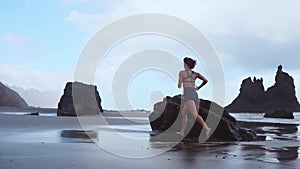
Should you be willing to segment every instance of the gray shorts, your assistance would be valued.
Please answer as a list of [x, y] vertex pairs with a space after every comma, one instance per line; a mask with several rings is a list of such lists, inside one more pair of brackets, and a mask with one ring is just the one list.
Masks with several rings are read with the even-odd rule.
[[198, 101], [198, 95], [195, 88], [189, 87], [185, 87], [184, 90], [183, 95], [184, 101], [190, 100], [194, 100], [196, 104]]

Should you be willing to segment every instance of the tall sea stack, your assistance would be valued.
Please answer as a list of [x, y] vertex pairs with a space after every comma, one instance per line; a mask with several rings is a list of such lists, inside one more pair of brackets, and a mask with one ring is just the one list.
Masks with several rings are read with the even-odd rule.
[[97, 90], [97, 87], [93, 85], [89, 85], [78, 82], [68, 82], [65, 87], [63, 96], [62, 96], [58, 105], [57, 115], [60, 116], [70, 116], [91, 115], [96, 115], [103, 111], [101, 104], [101, 99]]
[[271, 87], [264, 91], [263, 80], [262, 78], [258, 80], [256, 78], [252, 81], [250, 77], [244, 80], [243, 80], [238, 97], [234, 99], [234, 101], [225, 108], [231, 112], [268, 112], [266, 113], [275, 112], [300, 112], [300, 106], [298, 101], [296, 97], [294, 81], [292, 77], [287, 73], [283, 71], [283, 66], [279, 65], [276, 73], [275, 80], [275, 84]]
[[263, 79], [256, 79], [255, 76], [253, 80], [249, 77], [245, 79], [242, 82], [239, 95], [235, 98], [231, 104], [226, 107], [227, 110], [231, 112], [263, 112], [265, 109], [266, 94], [264, 88], [263, 83]]
[[284, 111], [282, 110], [289, 111], [300, 111], [300, 106], [298, 101], [296, 97], [295, 89], [294, 80], [290, 75], [282, 70], [281, 64], [278, 68], [275, 78], [275, 84], [266, 91], [266, 97], [267, 101], [265, 105], [266, 112], [267, 111]]

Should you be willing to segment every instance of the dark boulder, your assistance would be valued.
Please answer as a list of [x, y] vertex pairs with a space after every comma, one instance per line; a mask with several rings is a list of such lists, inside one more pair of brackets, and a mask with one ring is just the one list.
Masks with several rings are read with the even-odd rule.
[[[237, 123], [236, 119], [229, 114], [224, 108], [213, 102], [206, 100], [199, 99], [200, 104], [198, 114], [205, 120], [210, 113], [211, 120], [207, 121], [208, 126], [216, 126], [215, 130], [212, 134], [210, 140], [213, 141], [241, 141], [243, 140], [248, 141], [252, 141], [256, 139], [256, 135], [254, 131], [250, 129], [241, 128]], [[154, 133], [161, 133], [167, 131], [173, 133], [180, 130], [181, 126], [181, 117], [180, 113], [182, 100], [181, 95], [177, 95], [173, 97], [166, 96], [163, 101], [155, 104], [154, 107], [154, 111], [150, 114], [149, 118], [151, 127]], [[187, 130], [190, 129], [186, 137], [192, 138], [195, 137], [199, 137], [200, 133], [202, 129], [202, 126], [195, 122], [195, 120], [189, 115]]]
[[64, 92], [58, 104], [57, 116], [70, 116], [91, 115], [96, 115], [103, 111], [101, 104], [101, 99], [97, 90], [97, 87], [93, 85], [89, 85], [78, 82], [68, 82], [65, 87]]
[[12, 90], [0, 82], [0, 106], [7, 107], [25, 108], [28, 107], [28, 106], [24, 99], [16, 92]]
[[30, 113], [26, 113], [25, 115], [28, 115], [39, 116], [39, 112], [34, 112]]
[[294, 119], [293, 112], [289, 111], [274, 111], [270, 112], [266, 112], [264, 116], [264, 117], [273, 118], [279, 118], [290, 119]]

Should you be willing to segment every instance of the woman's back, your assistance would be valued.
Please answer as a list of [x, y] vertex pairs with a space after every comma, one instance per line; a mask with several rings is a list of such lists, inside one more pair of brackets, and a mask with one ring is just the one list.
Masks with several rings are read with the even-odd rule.
[[180, 73], [183, 85], [183, 87], [190, 87], [194, 88], [195, 86], [195, 79], [196, 79], [193, 71], [191, 70], [182, 70]]

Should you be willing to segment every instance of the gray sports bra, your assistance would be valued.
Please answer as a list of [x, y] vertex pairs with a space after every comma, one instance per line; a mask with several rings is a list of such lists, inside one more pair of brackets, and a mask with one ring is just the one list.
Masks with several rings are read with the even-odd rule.
[[195, 77], [193, 76], [193, 72], [191, 73], [188, 72], [190, 71], [186, 70], [187, 74], [187, 76], [185, 77], [183, 77], [182, 82], [195, 82]]

